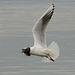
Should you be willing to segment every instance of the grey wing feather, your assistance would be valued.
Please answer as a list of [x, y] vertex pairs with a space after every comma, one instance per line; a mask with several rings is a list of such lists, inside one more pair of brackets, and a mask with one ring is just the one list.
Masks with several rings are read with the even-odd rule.
[[33, 32], [34, 42], [34, 46], [46, 47], [46, 39], [45, 41], [46, 38], [45, 33], [45, 29], [53, 14], [54, 10], [54, 5], [53, 3], [50, 7], [44, 14], [35, 24], [32, 31]]

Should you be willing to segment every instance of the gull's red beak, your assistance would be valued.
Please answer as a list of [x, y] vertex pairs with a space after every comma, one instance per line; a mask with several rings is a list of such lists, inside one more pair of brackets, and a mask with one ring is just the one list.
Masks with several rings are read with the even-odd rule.
[[20, 52], [23, 53], [24, 53], [24, 51]]
[[21, 53], [24, 53], [24, 49], [23, 48]]

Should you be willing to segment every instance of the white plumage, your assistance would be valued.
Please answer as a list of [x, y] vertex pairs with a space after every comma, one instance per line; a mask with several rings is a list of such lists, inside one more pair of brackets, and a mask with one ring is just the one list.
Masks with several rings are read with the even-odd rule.
[[[52, 17], [55, 7], [53, 3], [50, 7], [35, 24], [32, 31], [33, 32], [33, 37], [34, 37], [34, 46], [33, 47], [30, 47], [25, 49], [23, 49], [23, 51], [26, 54], [27, 53], [27, 50], [30, 55], [37, 55], [37, 56], [40, 56], [44, 58], [42, 60], [43, 62], [48, 62], [50, 60], [54, 61], [59, 56], [59, 46], [57, 45], [57, 43], [55, 43], [54, 41], [49, 45], [49, 47], [47, 48], [47, 45], [46, 45], [46, 36], [45, 36], [45, 30], [47, 25], [48, 25], [48, 22], [50, 21], [51, 17]], [[28, 50], [29, 50], [29, 51]], [[29, 56], [29, 55], [28, 56]]]

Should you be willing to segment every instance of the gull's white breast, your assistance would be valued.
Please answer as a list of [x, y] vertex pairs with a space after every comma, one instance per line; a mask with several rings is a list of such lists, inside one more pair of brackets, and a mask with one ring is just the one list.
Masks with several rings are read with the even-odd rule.
[[31, 51], [30, 50], [30, 54], [38, 56], [46, 57], [48, 53], [47, 50], [47, 48], [44, 48], [40, 47], [42, 48], [38, 47], [30, 47]]

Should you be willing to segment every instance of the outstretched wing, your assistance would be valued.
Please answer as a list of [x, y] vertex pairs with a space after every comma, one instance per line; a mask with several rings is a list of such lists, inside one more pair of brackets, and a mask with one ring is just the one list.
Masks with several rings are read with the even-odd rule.
[[52, 16], [54, 11], [54, 7], [55, 7], [53, 3], [49, 8], [44, 14], [35, 24], [32, 31], [33, 32], [34, 42], [34, 46], [45, 47], [46, 47], [46, 42], [45, 37], [46, 39], [45, 33], [45, 29]]

